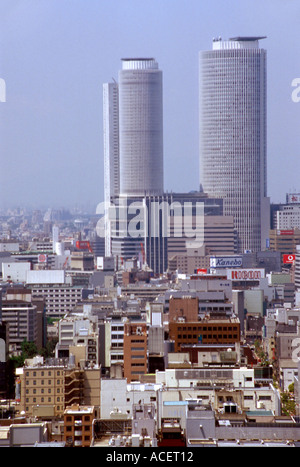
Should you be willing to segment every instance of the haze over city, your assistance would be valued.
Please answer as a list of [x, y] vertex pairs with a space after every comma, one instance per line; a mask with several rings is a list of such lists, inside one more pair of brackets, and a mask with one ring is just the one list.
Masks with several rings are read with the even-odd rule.
[[283, 202], [287, 192], [298, 192], [300, 188], [298, 180], [299, 128], [300, 104], [292, 101], [292, 81], [300, 76], [298, 57], [300, 2], [283, 0], [230, 2], [189, 0], [138, 1], [60, 0], [0, 0], [0, 77], [6, 82], [6, 102], [0, 102], [1, 134], [1, 149], [0, 208], [19, 206], [37, 207], [87, 205], [94, 207], [104, 196], [102, 84], [116, 78], [123, 57], [155, 57], [163, 73], [164, 151], [164, 188], [169, 191], [186, 192], [199, 189], [199, 71], [199, 51], [211, 49], [213, 38], [220, 36], [225, 39], [241, 35], [266, 36], [261, 46], [267, 50], [267, 166], [268, 194], [273, 202]]

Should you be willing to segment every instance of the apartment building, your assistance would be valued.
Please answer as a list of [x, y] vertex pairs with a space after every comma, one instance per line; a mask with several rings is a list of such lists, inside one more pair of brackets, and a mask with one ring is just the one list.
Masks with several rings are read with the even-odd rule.
[[10, 355], [18, 355], [21, 351], [21, 345], [24, 340], [31, 342], [37, 343], [38, 333], [38, 327], [37, 306], [32, 303], [31, 301], [15, 299], [10, 300], [6, 299], [3, 299], [2, 304], [2, 321], [7, 324], [8, 334], [8, 349]]
[[147, 339], [147, 327], [146, 322], [138, 321], [127, 321], [124, 325], [124, 376], [128, 382], [134, 381], [138, 381], [140, 377], [148, 372], [148, 362]]
[[98, 367], [89, 368], [84, 365], [80, 367], [76, 367], [71, 359], [51, 359], [44, 363], [42, 358], [39, 360], [29, 361], [27, 365], [18, 371], [18, 375], [20, 379], [20, 412], [23, 411], [26, 417], [39, 417], [50, 420], [55, 419], [63, 419], [65, 408], [73, 404], [86, 404], [94, 406], [97, 414], [100, 410], [100, 387], [101, 369]]
[[74, 286], [62, 284], [44, 284], [42, 285], [31, 285], [32, 297], [37, 298], [44, 297], [45, 301], [46, 313], [47, 317], [53, 318], [57, 319], [62, 318], [73, 309], [76, 305], [82, 298], [82, 286]]
[[81, 406], [75, 403], [74, 405], [66, 407], [64, 414], [64, 439], [66, 446], [75, 447], [90, 447], [91, 445], [93, 434], [93, 421], [95, 418], [95, 411], [94, 407], [86, 406]]
[[81, 361], [95, 365], [99, 365], [99, 343], [98, 318], [88, 313], [89, 314], [83, 314], [71, 316], [67, 316], [59, 321], [58, 326], [58, 343], [55, 350], [56, 358], [68, 357], [72, 355], [74, 356], [75, 363], [78, 367]]
[[62, 417], [64, 412], [65, 405], [64, 404], [65, 381], [64, 372], [64, 367], [61, 365], [55, 366], [37, 365], [25, 367], [20, 375], [21, 385], [20, 413], [22, 410], [26, 415], [28, 417], [42, 416], [50, 419], [56, 417]]

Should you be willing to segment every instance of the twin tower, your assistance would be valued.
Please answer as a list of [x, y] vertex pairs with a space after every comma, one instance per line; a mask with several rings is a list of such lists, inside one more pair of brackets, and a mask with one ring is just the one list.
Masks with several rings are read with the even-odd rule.
[[[223, 215], [233, 215], [237, 238], [237, 252], [251, 251], [256, 252], [264, 249], [269, 232], [269, 201], [267, 197], [266, 150], [266, 50], [259, 48], [259, 40], [264, 37], [237, 37], [224, 41], [220, 38], [213, 40], [212, 50], [199, 53], [199, 80], [200, 190], [212, 198], [221, 198], [223, 202]], [[104, 167], [104, 190], [106, 203], [118, 197], [164, 196], [163, 131], [163, 91], [162, 74], [155, 59], [151, 58], [122, 59], [122, 68], [119, 72], [118, 82], [103, 84]]]
[[162, 73], [154, 59], [138, 58], [140, 59], [122, 59], [122, 68], [119, 72], [119, 83], [104, 84], [104, 136], [105, 170], [105, 191], [106, 197], [118, 195], [162, 195], [164, 191], [163, 182], [163, 92]]

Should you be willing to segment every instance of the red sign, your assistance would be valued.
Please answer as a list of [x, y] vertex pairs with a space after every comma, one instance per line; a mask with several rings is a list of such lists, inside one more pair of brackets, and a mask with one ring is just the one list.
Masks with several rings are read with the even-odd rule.
[[295, 255], [293, 254], [284, 254], [283, 257], [283, 263], [286, 264], [290, 264], [294, 262], [295, 260]]
[[294, 230], [278, 230], [277, 233], [279, 235], [292, 235], [294, 234]]
[[41, 263], [46, 263], [47, 261], [47, 255], [43, 254], [39, 254], [38, 257], [38, 262]]
[[197, 274], [207, 274], [207, 269], [197, 269]]
[[248, 269], [250, 270], [245, 269], [241, 269], [239, 270], [234, 270], [228, 271], [227, 278], [233, 280], [239, 280], [243, 281], [250, 280], [258, 280], [264, 277], [264, 270], [260, 269], [255, 270], [253, 269]]
[[76, 241], [76, 248], [81, 249], [89, 249], [90, 247], [90, 242], [88, 241]]

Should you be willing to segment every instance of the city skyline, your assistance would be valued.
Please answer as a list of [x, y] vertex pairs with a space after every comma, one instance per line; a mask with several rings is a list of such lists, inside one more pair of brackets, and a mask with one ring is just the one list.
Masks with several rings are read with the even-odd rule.
[[[166, 1], [149, 5], [144, 2], [116, 2], [114, 7], [94, 1], [71, 3], [39, 1], [2, 1], [0, 78], [6, 81], [6, 102], [0, 102], [1, 134], [1, 208], [19, 205], [72, 206], [79, 203], [97, 205], [104, 197], [102, 91], [102, 84], [115, 78], [122, 57], [147, 56], [156, 58], [164, 75], [164, 191], [186, 192], [199, 189], [199, 115], [198, 102], [199, 86], [198, 53], [210, 49], [212, 37], [220, 35], [225, 39], [239, 35], [267, 35], [264, 46], [268, 52], [268, 131], [268, 194], [273, 202], [284, 202], [286, 192], [300, 192], [297, 178], [299, 137], [297, 130], [300, 105], [292, 100], [293, 82], [300, 74], [297, 68], [297, 16], [300, 11], [300, 2], [267, 1], [263, 3], [245, 1], [242, 5], [207, 2]], [[256, 14], [255, 5], [259, 6], [260, 15]]]

